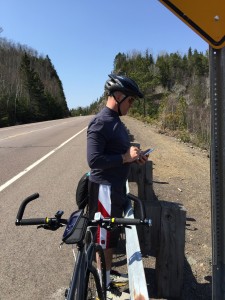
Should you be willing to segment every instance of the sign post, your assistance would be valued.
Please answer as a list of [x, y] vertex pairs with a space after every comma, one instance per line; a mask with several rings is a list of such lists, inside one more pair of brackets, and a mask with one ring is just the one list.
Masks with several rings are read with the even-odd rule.
[[212, 231], [212, 270], [213, 274], [212, 287], [212, 299], [225, 299], [225, 117], [225, 76], [224, 72], [225, 68], [225, 48], [217, 50], [210, 47], [210, 80], [211, 92], [210, 90], [211, 98], [211, 197]]
[[198, 34], [209, 44], [210, 85], [211, 109], [211, 199], [212, 231], [212, 284], [212, 300], [225, 300], [225, 47], [225, 1], [223, 0], [172, 0], [159, 0], [163, 4]]

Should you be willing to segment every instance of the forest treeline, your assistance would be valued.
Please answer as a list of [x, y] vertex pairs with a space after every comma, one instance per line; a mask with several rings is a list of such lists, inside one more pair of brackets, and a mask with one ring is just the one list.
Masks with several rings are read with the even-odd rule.
[[37, 52], [31, 48], [10, 42], [3, 38], [0, 38], [0, 127], [32, 122], [49, 120], [62, 118], [70, 116], [70, 114], [65, 97], [62, 84], [58, 75], [49, 57], [45, 57], [39, 56]]
[[[189, 48], [186, 54], [182, 55], [178, 52], [169, 54], [165, 53], [160, 54], [154, 59], [152, 55], [147, 49], [144, 54], [137, 51], [126, 54], [122, 53], [118, 53], [114, 60], [114, 68], [112, 72], [126, 75], [134, 79], [139, 85], [145, 96], [144, 100], [136, 101], [130, 111], [129, 115], [147, 122], [156, 124], [161, 132], [170, 131], [183, 141], [192, 143], [204, 148], [208, 149], [210, 142], [210, 127], [209, 64], [208, 51], [202, 53]], [[103, 95], [88, 107], [81, 107], [71, 110], [72, 116], [96, 113], [102, 106], [105, 100]]]

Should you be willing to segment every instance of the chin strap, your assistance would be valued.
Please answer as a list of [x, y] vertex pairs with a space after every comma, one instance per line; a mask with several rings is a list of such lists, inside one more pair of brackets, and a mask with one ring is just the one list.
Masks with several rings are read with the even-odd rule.
[[130, 96], [126, 95], [125, 95], [120, 102], [117, 100], [114, 94], [112, 94], [112, 95], [117, 103], [118, 105], [118, 112], [119, 116], [122, 116], [121, 109], [120, 111], [120, 106], [124, 100], [128, 97]]

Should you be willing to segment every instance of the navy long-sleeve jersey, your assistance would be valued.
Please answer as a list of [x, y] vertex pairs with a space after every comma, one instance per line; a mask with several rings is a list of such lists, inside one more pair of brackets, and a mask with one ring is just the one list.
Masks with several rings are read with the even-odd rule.
[[87, 135], [87, 159], [89, 166], [91, 169], [90, 180], [100, 184], [107, 184], [119, 187], [125, 184], [129, 173], [130, 165], [128, 164], [123, 164], [122, 154], [126, 153], [130, 146], [130, 142], [128, 133], [124, 125], [121, 121], [117, 112], [114, 111], [107, 107], [105, 107], [95, 116], [88, 126]]

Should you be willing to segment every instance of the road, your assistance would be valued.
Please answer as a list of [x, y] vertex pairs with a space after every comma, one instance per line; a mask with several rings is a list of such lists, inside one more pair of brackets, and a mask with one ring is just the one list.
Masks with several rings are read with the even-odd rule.
[[0, 224], [0, 238], [1, 242], [0, 253], [0, 300], [25, 299], [31, 298], [35, 300], [50, 299], [62, 299], [63, 291], [70, 279], [73, 259], [71, 248], [67, 246], [59, 247], [63, 230], [56, 232], [47, 232], [41, 229], [37, 230], [35, 226], [25, 227], [15, 227], [15, 220], [18, 208], [22, 200], [29, 195], [35, 192], [40, 193], [40, 198], [28, 205], [25, 217], [37, 217], [54, 216], [55, 212], [60, 209], [64, 210], [64, 214], [67, 218], [75, 207], [75, 187], [80, 177], [88, 168], [86, 161], [86, 128], [92, 116], [88, 116], [23, 125], [0, 129], [0, 163], [1, 167], [0, 178], [0, 209], [1, 213]]
[[[80, 117], [0, 129], [0, 163], [1, 167], [0, 178], [0, 239], [1, 243], [0, 252], [0, 300], [27, 300], [31, 298], [35, 300], [52, 299], [59, 300], [63, 299], [63, 292], [69, 281], [73, 266], [73, 259], [71, 247], [64, 245], [59, 250], [63, 229], [52, 233], [33, 227], [18, 227], [14, 225], [18, 207], [24, 197], [38, 191], [42, 196], [27, 207], [26, 217], [33, 217], [52, 216], [59, 209], [64, 210], [66, 218], [75, 209], [75, 187], [80, 177], [88, 168], [86, 161], [86, 127], [91, 117]], [[180, 299], [192, 299], [207, 300], [211, 299], [211, 239], [210, 206], [209, 158], [207, 153], [199, 149], [182, 143], [173, 137], [158, 133], [156, 128], [129, 117], [124, 117], [123, 121], [134, 137], [133, 142], [141, 143], [141, 149], [156, 148], [149, 156], [153, 163], [153, 188], [156, 195], [159, 200], [181, 203], [186, 208], [188, 218], [185, 241], [185, 262], [183, 295]], [[154, 256], [144, 260], [146, 278], [148, 282], [150, 299], [158, 299], [155, 287]]]

